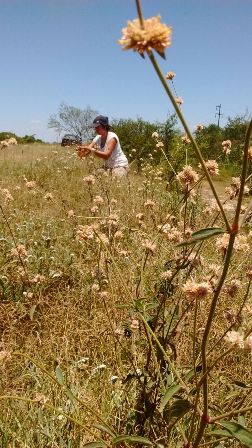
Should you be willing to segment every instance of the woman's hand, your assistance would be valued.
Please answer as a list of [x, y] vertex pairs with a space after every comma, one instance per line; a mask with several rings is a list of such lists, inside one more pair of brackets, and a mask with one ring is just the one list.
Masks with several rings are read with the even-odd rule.
[[80, 145], [79, 147], [78, 145], [76, 149], [78, 157], [81, 158], [85, 157], [91, 152], [91, 148], [90, 150], [89, 146]]

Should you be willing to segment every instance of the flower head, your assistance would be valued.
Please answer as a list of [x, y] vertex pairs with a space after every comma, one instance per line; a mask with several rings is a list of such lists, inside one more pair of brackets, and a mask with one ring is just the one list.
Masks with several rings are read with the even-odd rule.
[[189, 279], [183, 286], [182, 289], [187, 298], [193, 300], [197, 298], [201, 298], [200, 299], [205, 297], [210, 293], [212, 292], [212, 288], [210, 284], [206, 282], [197, 283]]
[[171, 80], [175, 77], [175, 73], [172, 71], [171, 71], [167, 73], [166, 78], [166, 79]]
[[223, 152], [227, 155], [231, 152], [231, 147], [232, 145], [230, 140], [225, 140], [227, 141], [223, 141], [222, 144], [222, 148]]
[[198, 175], [193, 169], [190, 165], [188, 165], [184, 167], [182, 171], [178, 173], [177, 178], [182, 185], [191, 185], [197, 182], [199, 177]]
[[156, 50], [159, 54], [164, 55], [165, 48], [171, 45], [171, 40], [172, 28], [165, 25], [160, 22], [160, 16], [155, 16], [157, 17], [152, 17], [143, 21], [143, 26], [142, 28], [139, 18], [132, 21], [128, 21], [127, 27], [122, 29], [122, 38], [117, 42], [122, 45], [124, 50], [132, 49], [142, 55], [146, 52], [150, 54], [152, 50]]
[[205, 160], [205, 165], [210, 175], [219, 175], [219, 171], [218, 164], [216, 161], [217, 160], [207, 160], [206, 162]]

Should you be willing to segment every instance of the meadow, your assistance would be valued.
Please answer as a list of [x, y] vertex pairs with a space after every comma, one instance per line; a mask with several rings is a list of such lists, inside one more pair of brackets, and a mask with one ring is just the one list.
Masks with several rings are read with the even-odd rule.
[[[141, 172], [136, 172], [132, 162], [128, 179], [116, 179], [104, 172], [95, 158], [78, 160], [74, 148], [63, 148], [58, 145], [29, 144], [10, 147], [0, 152], [0, 195], [1, 201], [0, 250], [0, 333], [0, 427], [1, 447], [85, 447], [127, 446], [190, 447], [203, 419], [207, 421], [199, 446], [235, 447], [252, 445], [250, 432], [252, 403], [251, 362], [252, 302], [250, 290], [252, 275], [251, 250], [252, 233], [245, 213], [249, 203], [248, 196], [244, 196], [240, 217], [241, 226], [223, 279], [222, 273], [227, 255], [229, 238], [222, 215], [210, 189], [202, 195], [202, 182], [206, 180], [199, 167], [185, 167], [167, 182], [164, 158], [163, 165], [155, 165], [151, 157], [143, 162]], [[206, 373], [202, 375], [202, 343], [217, 289], [218, 295], [206, 346], [209, 416], [203, 414], [205, 396], [201, 391]], [[227, 222], [232, 222], [239, 192], [239, 178], [231, 178], [222, 203]], [[152, 136], [153, 150], [160, 147], [156, 136]]]

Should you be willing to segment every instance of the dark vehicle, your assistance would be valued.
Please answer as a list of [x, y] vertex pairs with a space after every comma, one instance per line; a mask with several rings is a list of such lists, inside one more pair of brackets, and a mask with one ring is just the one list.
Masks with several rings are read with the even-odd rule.
[[78, 144], [82, 144], [82, 140], [81, 137], [78, 136], [73, 134], [65, 134], [62, 139], [61, 146], [69, 146]]

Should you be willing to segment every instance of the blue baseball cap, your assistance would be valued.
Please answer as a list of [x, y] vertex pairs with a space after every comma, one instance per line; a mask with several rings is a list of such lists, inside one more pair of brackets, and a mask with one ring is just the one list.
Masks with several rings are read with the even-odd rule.
[[93, 122], [92, 127], [96, 127], [95, 128], [101, 125], [104, 126], [108, 126], [109, 124], [108, 117], [101, 115], [100, 115], [96, 117]]

